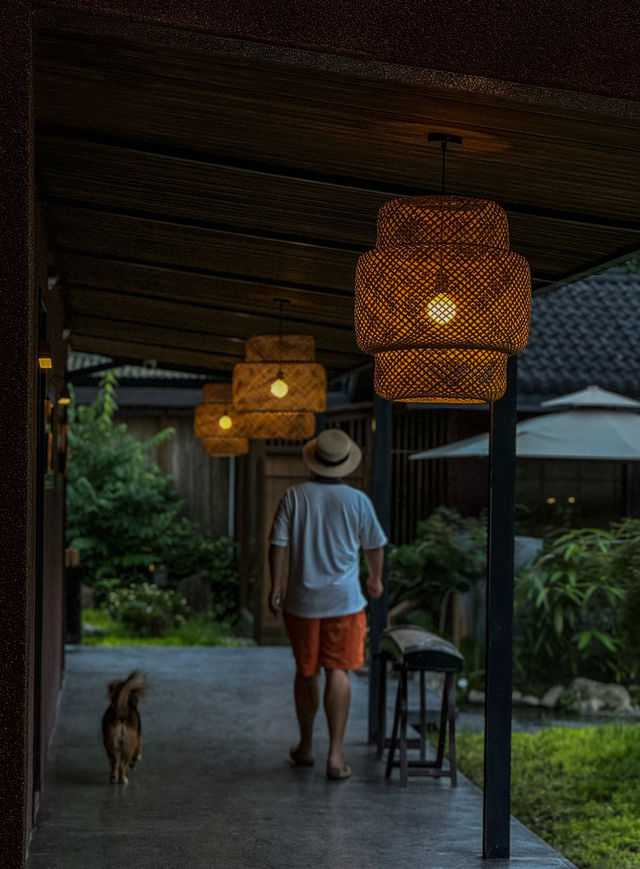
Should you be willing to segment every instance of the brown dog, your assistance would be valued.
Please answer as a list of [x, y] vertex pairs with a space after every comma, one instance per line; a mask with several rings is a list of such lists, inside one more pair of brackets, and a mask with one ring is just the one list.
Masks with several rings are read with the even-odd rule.
[[142, 744], [140, 715], [137, 708], [139, 699], [148, 687], [147, 679], [140, 671], [136, 670], [125, 680], [112, 682], [107, 688], [111, 702], [102, 719], [103, 740], [111, 768], [111, 782], [128, 783], [126, 772], [127, 767], [133, 768], [136, 762], [141, 759]]

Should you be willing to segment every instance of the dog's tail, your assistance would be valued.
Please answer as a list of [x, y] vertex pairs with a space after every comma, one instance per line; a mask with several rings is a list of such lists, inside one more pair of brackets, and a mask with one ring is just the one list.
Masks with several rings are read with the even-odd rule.
[[125, 681], [117, 683], [112, 683], [109, 687], [111, 695], [111, 704], [115, 710], [117, 718], [126, 718], [129, 713], [128, 711], [131, 706], [136, 707], [140, 696], [142, 696], [148, 687], [148, 681], [145, 675], [139, 670], [134, 670]]

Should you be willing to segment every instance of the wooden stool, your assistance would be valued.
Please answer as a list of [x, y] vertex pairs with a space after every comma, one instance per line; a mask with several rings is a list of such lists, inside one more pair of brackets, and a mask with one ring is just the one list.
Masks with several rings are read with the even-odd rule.
[[[384, 631], [379, 640], [379, 654], [382, 660], [381, 674], [380, 701], [378, 709], [378, 734], [377, 757], [381, 759], [384, 748], [389, 747], [385, 775], [389, 777], [394, 766], [400, 766], [400, 786], [407, 786], [409, 775], [440, 777], [450, 777], [452, 787], [457, 786], [457, 774], [455, 748], [455, 695], [454, 674], [462, 671], [463, 657], [455, 646], [442, 638], [421, 628], [412, 626], [397, 626]], [[435, 761], [426, 761], [426, 699], [425, 676], [426, 671], [445, 673], [440, 716], [439, 737]], [[407, 739], [408, 693], [408, 672], [420, 672], [420, 735], [418, 739]], [[389, 659], [399, 675], [394, 720], [391, 738], [386, 740], [386, 666]], [[449, 733], [449, 770], [442, 768], [447, 726]], [[407, 753], [408, 748], [419, 748], [419, 760], [408, 760]], [[394, 761], [395, 751], [399, 746], [399, 762]]]

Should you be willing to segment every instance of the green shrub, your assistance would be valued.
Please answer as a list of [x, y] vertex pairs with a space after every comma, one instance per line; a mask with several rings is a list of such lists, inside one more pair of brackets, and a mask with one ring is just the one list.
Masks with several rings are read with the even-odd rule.
[[111, 590], [107, 596], [105, 608], [111, 618], [133, 634], [143, 637], [159, 637], [168, 629], [184, 623], [188, 610], [186, 599], [174, 591], [161, 589], [149, 582]]
[[620, 608], [626, 591], [617, 584], [611, 573], [611, 550], [615, 542], [614, 533], [598, 529], [581, 529], [560, 534], [546, 543], [541, 555], [531, 569], [518, 572], [515, 585], [515, 651], [514, 658], [516, 677], [527, 683], [543, 685], [580, 675], [607, 680], [621, 677], [621, 657], [625, 650], [619, 623]]
[[142, 646], [157, 645], [186, 646], [229, 646], [246, 645], [248, 641], [236, 636], [229, 622], [217, 620], [206, 613], [199, 613], [185, 620], [176, 626], [165, 630], [160, 636], [142, 637], [120, 622], [113, 620], [105, 609], [88, 609], [83, 611], [83, 627], [89, 629], [83, 637], [83, 644], [95, 646]]
[[103, 598], [113, 577], [120, 585], [149, 580], [149, 564], [166, 564], [169, 572], [169, 581], [174, 587], [183, 576], [202, 571], [210, 573], [213, 583], [221, 574], [225, 593], [225, 611], [235, 607], [237, 581], [233, 544], [214, 540], [203, 535], [197, 525], [183, 514], [184, 502], [179, 498], [172, 478], [149, 459], [151, 451], [174, 434], [170, 427], [143, 443], [131, 437], [124, 423], [115, 424], [117, 382], [112, 373], [106, 373], [96, 400], [90, 406], [77, 406], [73, 400], [69, 408], [69, 442], [71, 449], [67, 490], [67, 545], [79, 547], [87, 582], [97, 588]]
[[637, 628], [640, 624], [640, 520], [626, 520], [615, 528], [621, 541], [613, 551], [611, 561], [611, 576], [626, 591], [620, 619], [621, 630], [628, 659], [628, 669], [636, 680], [640, 671], [640, 632]]
[[389, 561], [390, 573], [389, 596], [390, 607], [405, 601], [415, 601], [418, 614], [412, 613], [412, 621], [418, 621], [422, 612], [425, 627], [430, 627], [442, 634], [450, 627], [450, 606], [453, 593], [457, 591], [468, 591], [486, 577], [486, 527], [483, 521], [472, 518], [464, 518], [455, 510], [439, 506], [429, 517], [418, 524], [416, 539], [412, 543], [389, 547]]

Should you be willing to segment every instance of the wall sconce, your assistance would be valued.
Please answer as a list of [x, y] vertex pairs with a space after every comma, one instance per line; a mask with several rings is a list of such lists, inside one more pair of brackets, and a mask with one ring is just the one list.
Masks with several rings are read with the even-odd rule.
[[52, 358], [51, 349], [48, 341], [44, 339], [39, 341], [38, 350], [38, 363], [40, 369], [52, 369]]
[[447, 144], [461, 144], [461, 138], [440, 133], [429, 135], [429, 141], [442, 147], [442, 195], [399, 198], [384, 204], [377, 217], [377, 247], [361, 256], [356, 267], [355, 328], [358, 347], [375, 356], [374, 388], [378, 394], [390, 400], [471, 403], [498, 400], [506, 390], [506, 365], [508, 356], [519, 353], [527, 344], [531, 302], [531, 279], [527, 260], [510, 250], [506, 212], [493, 201], [444, 195], [445, 154]]
[[[69, 389], [66, 380], [62, 375], [57, 374], [48, 379], [47, 384], [47, 393], [55, 405], [68, 406], [71, 400]], [[57, 389], [56, 384], [62, 387]]]

